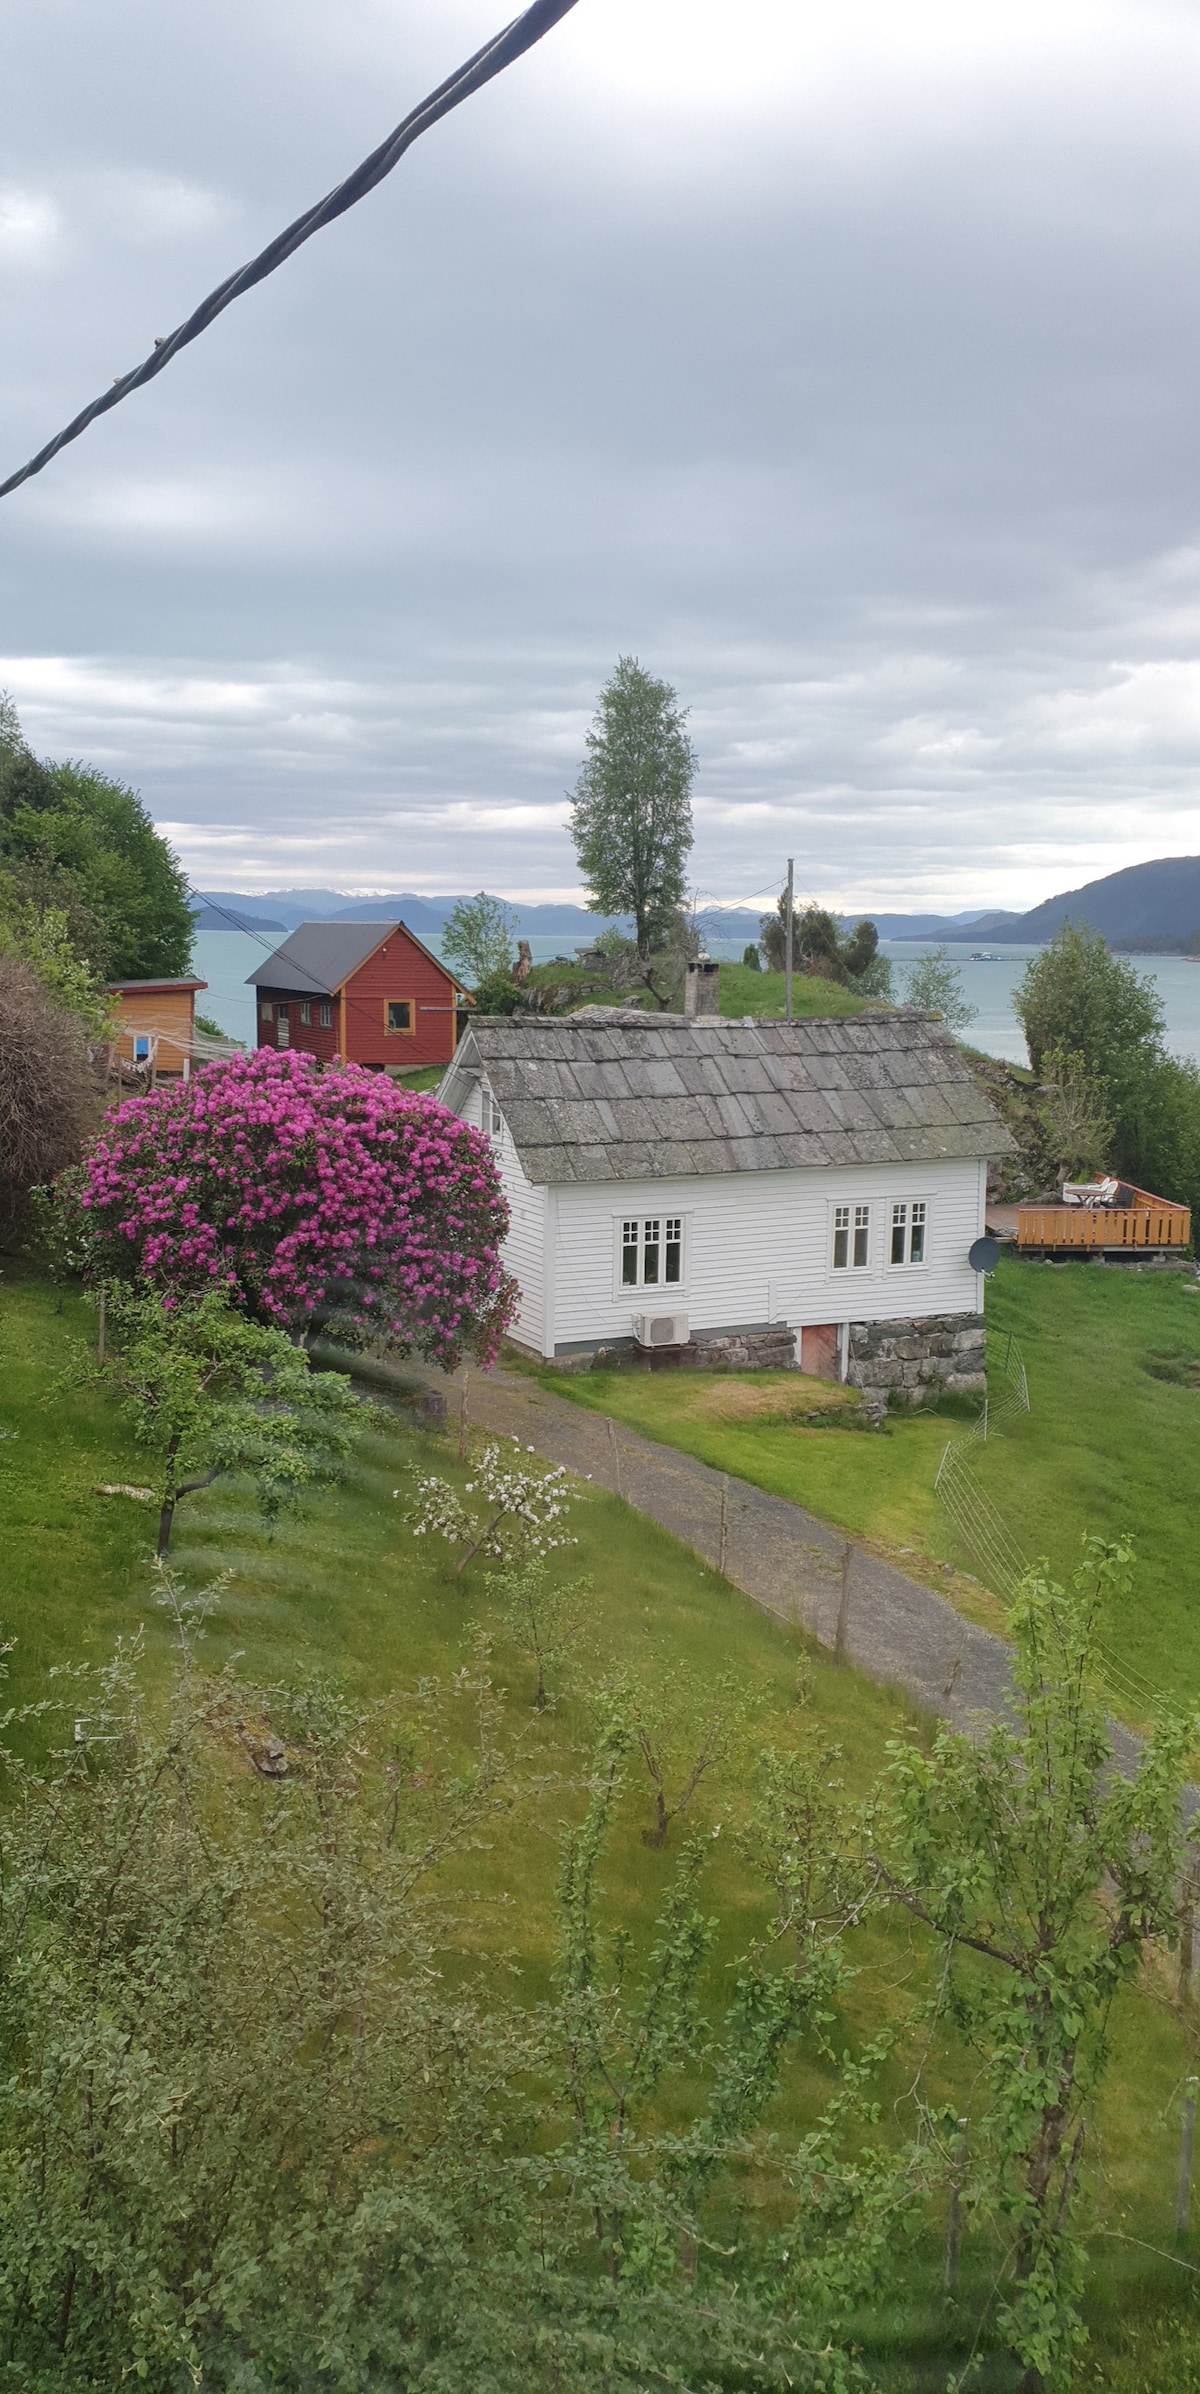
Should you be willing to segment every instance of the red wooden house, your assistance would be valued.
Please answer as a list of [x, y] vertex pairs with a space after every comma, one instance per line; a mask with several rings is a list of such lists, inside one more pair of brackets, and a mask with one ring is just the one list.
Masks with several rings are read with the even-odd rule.
[[257, 1046], [301, 1051], [328, 1063], [340, 1059], [400, 1073], [450, 1061], [456, 1045], [457, 1009], [464, 993], [452, 974], [399, 922], [322, 921], [301, 925], [247, 978], [257, 989]]

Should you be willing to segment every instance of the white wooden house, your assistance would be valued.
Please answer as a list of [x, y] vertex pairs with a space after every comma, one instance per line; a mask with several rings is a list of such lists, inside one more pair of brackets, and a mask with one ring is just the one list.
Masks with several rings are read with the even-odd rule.
[[919, 1396], [931, 1383], [974, 1390], [983, 1375], [983, 1281], [968, 1256], [984, 1226], [987, 1158], [1010, 1151], [1011, 1139], [937, 1017], [902, 1011], [788, 1023], [638, 1015], [597, 1008], [568, 1018], [475, 1019], [465, 1033], [439, 1093], [451, 1110], [491, 1135], [512, 1217], [504, 1256], [522, 1291], [513, 1336], [530, 1351], [571, 1366], [667, 1351], [673, 1360], [715, 1365], [785, 1364]]

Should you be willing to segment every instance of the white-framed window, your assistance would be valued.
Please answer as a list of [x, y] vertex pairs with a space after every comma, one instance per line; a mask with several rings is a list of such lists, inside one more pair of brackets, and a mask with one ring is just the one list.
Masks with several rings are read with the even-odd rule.
[[832, 1268], [838, 1270], [866, 1268], [869, 1262], [870, 1244], [870, 1205], [864, 1204], [836, 1204], [832, 1210]]
[[319, 1007], [319, 1023], [322, 1028], [332, 1028], [332, 1002], [322, 1002]]
[[260, 1004], [260, 1016], [265, 1023], [274, 1020], [274, 1007], [272, 1002], [263, 1000]]
[[481, 1126], [484, 1132], [498, 1139], [503, 1135], [503, 1120], [499, 1107], [488, 1089], [484, 1087], [481, 1092]]
[[278, 1004], [276, 1011], [277, 1025], [277, 1045], [281, 1048], [287, 1048], [290, 1044], [290, 1028], [289, 1007], [284, 1004]]
[[892, 1266], [922, 1265], [927, 1257], [928, 1208], [925, 1200], [894, 1201], [891, 1207], [889, 1261]]
[[307, 1026], [311, 1025], [311, 1001], [300, 1001], [300, 1020], [302, 1025]]
[[681, 1215], [665, 1214], [623, 1218], [619, 1224], [619, 1281], [623, 1289], [682, 1285], [684, 1274], [684, 1221]]

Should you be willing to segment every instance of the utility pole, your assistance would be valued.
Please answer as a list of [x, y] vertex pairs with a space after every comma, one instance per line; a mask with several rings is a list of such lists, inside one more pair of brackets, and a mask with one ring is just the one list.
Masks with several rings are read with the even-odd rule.
[[790, 1022], [793, 1017], [793, 955], [794, 933], [794, 858], [788, 857], [787, 864], [785, 934], [785, 1017]]

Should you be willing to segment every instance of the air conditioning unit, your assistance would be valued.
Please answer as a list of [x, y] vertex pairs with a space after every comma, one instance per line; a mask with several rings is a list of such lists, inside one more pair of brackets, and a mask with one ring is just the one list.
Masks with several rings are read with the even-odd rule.
[[643, 1347], [666, 1347], [687, 1344], [689, 1339], [689, 1318], [687, 1312], [666, 1312], [662, 1313], [641, 1313], [633, 1316], [633, 1329], [635, 1340]]

